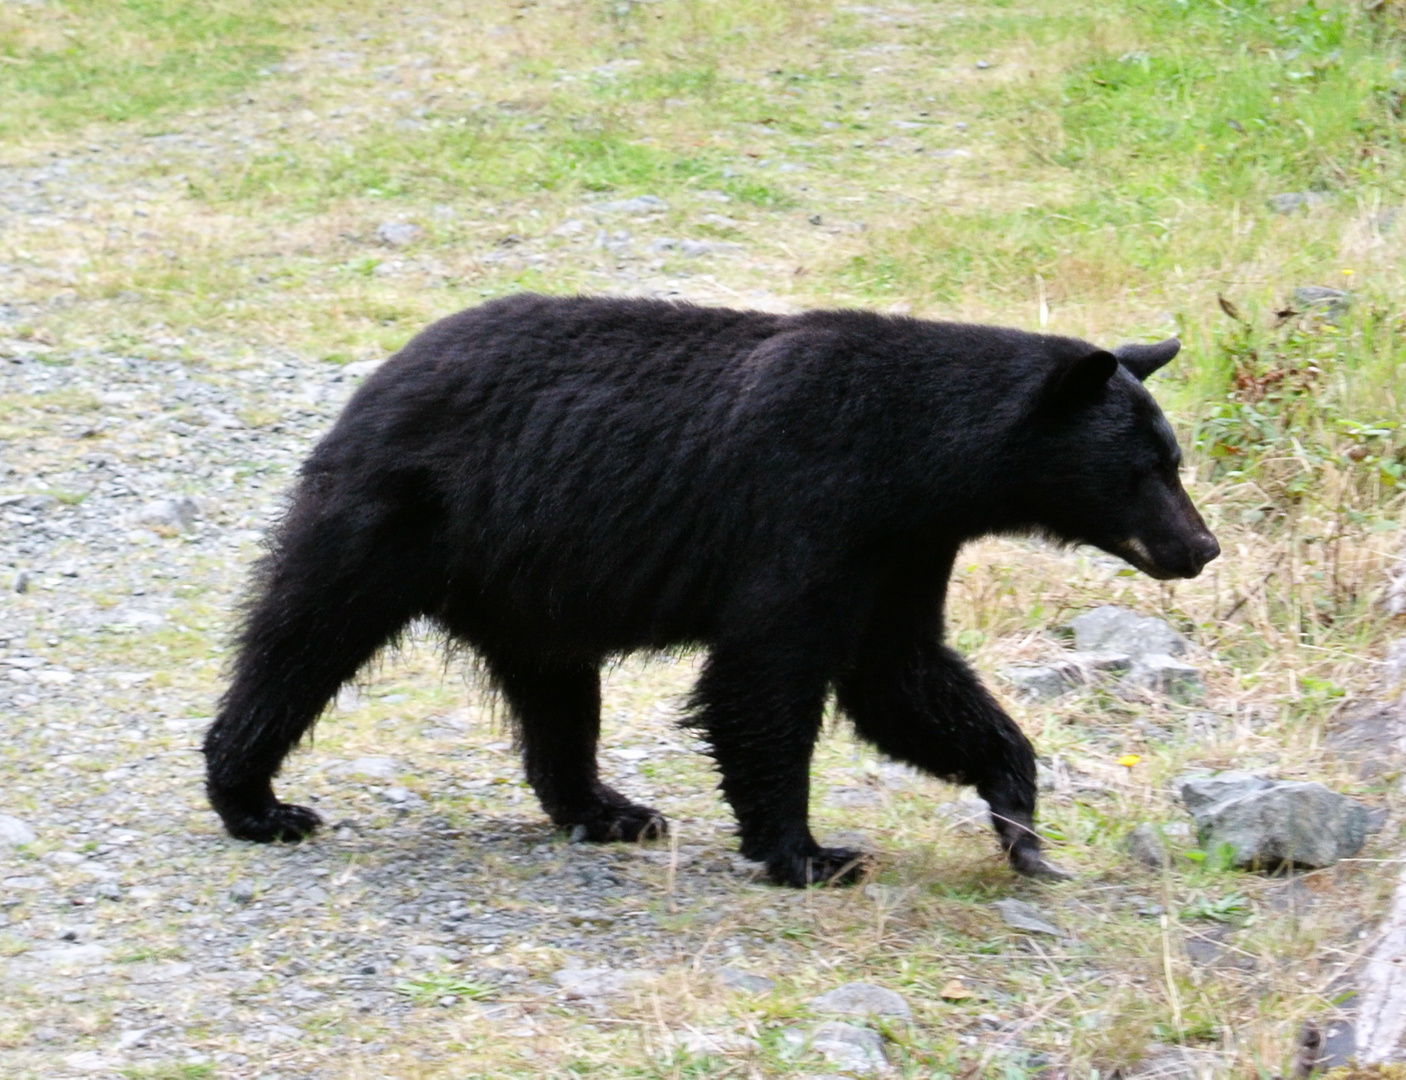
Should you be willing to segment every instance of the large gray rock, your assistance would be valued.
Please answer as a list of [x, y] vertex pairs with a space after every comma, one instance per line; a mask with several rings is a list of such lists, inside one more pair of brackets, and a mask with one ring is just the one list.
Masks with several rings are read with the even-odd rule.
[[1107, 604], [1078, 616], [1068, 623], [1074, 633], [1076, 649], [1082, 652], [1106, 652], [1126, 654], [1133, 657], [1149, 654], [1184, 655], [1188, 648], [1187, 640], [1163, 620]]
[[820, 995], [811, 1002], [812, 1009], [818, 1013], [836, 1015], [897, 1017], [906, 1020], [911, 1019], [911, 1010], [904, 998], [895, 992], [878, 986], [861, 982], [852, 982]]
[[1192, 704], [1204, 699], [1205, 686], [1200, 674], [1196, 668], [1164, 653], [1149, 653], [1137, 657], [1128, 673], [1123, 679], [1122, 686], [1166, 697], [1182, 704]]
[[1238, 868], [1273, 870], [1285, 864], [1308, 868], [1322, 868], [1355, 854], [1362, 848], [1369, 830], [1369, 816], [1365, 806], [1316, 782], [1277, 781], [1233, 773], [1210, 777], [1187, 777], [1179, 781], [1182, 797], [1196, 821], [1201, 845], [1211, 851], [1228, 845], [1233, 852], [1230, 860]]
[[1211, 807], [1272, 786], [1273, 781], [1247, 773], [1235, 771], [1228, 771], [1207, 775], [1184, 775], [1174, 782], [1184, 804], [1193, 817], [1199, 820], [1202, 814]]

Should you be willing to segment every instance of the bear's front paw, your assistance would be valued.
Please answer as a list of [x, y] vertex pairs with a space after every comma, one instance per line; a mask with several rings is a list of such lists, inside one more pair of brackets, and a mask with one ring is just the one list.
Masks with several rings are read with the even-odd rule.
[[795, 887], [805, 887], [813, 885], [849, 885], [859, 880], [870, 867], [872, 860], [866, 853], [854, 849], [818, 847], [807, 853], [766, 859], [768, 874], [775, 883]]
[[633, 841], [662, 838], [668, 834], [667, 821], [661, 813], [649, 807], [631, 803], [620, 805], [602, 805], [583, 815], [572, 815], [569, 819], [558, 823], [570, 831], [573, 840], [597, 842]]
[[1045, 858], [1037, 846], [1027, 843], [1017, 843], [1010, 851], [1008, 857], [1012, 869], [1024, 876], [1054, 880], [1071, 880], [1073, 875]]
[[234, 812], [224, 816], [225, 828], [235, 838], [263, 843], [279, 841], [299, 841], [312, 834], [322, 823], [321, 817], [312, 809], [298, 805], [276, 802], [255, 811]]

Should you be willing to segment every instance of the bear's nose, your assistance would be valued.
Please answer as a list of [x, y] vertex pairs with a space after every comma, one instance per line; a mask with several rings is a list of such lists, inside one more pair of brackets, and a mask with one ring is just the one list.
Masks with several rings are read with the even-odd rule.
[[1192, 550], [1193, 556], [1201, 568], [1218, 557], [1219, 557], [1221, 550], [1215, 537], [1210, 532], [1205, 532], [1192, 539]]

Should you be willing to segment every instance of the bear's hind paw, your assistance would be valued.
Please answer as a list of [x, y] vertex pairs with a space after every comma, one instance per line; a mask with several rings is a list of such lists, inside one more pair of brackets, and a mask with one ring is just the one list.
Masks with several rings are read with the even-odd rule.
[[861, 851], [852, 849], [819, 847], [806, 854], [767, 860], [768, 875], [778, 884], [801, 888], [814, 885], [848, 885], [860, 880], [872, 865], [872, 857]]
[[263, 843], [282, 841], [299, 841], [312, 834], [322, 823], [322, 818], [313, 809], [293, 804], [277, 802], [256, 811], [230, 814], [224, 818], [227, 831], [235, 838]]
[[624, 841], [629, 842], [662, 838], [668, 835], [668, 824], [663, 815], [650, 807], [629, 803], [621, 805], [608, 804], [600, 806], [588, 814], [558, 823], [569, 831], [573, 840], [603, 843]]

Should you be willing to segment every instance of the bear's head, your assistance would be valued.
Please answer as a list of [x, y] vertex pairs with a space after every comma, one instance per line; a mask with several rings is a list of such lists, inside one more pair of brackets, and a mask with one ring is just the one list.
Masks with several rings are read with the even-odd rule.
[[1091, 544], [1119, 557], [1156, 579], [1193, 578], [1220, 553], [1220, 547], [1182, 486], [1178, 472], [1182, 455], [1172, 429], [1142, 381], [1177, 355], [1181, 344], [1174, 338], [1154, 345], [1125, 345], [1111, 352], [1069, 339], [1048, 339], [1053, 353], [1026, 432], [1031, 436], [1029, 482], [1022, 493], [1035, 511], [1037, 526], [1060, 541]]

